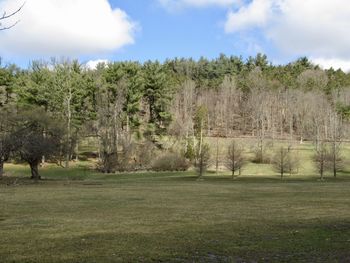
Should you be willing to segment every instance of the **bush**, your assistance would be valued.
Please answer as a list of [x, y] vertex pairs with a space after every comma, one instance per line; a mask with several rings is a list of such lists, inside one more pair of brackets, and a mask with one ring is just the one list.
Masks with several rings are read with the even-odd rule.
[[78, 157], [79, 157], [79, 160], [86, 159], [97, 159], [99, 157], [98, 154], [99, 153], [93, 152], [85, 151], [87, 152], [81, 152]]
[[267, 149], [271, 148], [271, 144], [266, 142], [259, 142], [253, 149], [254, 156], [253, 157], [252, 162], [258, 164], [270, 164], [271, 162], [271, 157], [267, 150]]
[[132, 141], [128, 140], [124, 140], [121, 142], [122, 148], [123, 149], [119, 152], [118, 159], [118, 171], [121, 172], [134, 171], [136, 168], [135, 156], [136, 146]]
[[176, 153], [166, 153], [156, 160], [152, 165], [152, 169], [155, 171], [187, 171], [190, 166], [189, 162], [186, 159], [186, 158]]
[[184, 155], [186, 159], [190, 160], [191, 162], [195, 159], [196, 155], [194, 144], [192, 139], [188, 139]]
[[110, 153], [105, 152], [101, 153], [102, 158], [99, 161], [97, 167], [98, 170], [103, 173], [114, 173], [117, 171], [118, 161], [117, 153]]
[[151, 168], [152, 168], [152, 162], [157, 154], [157, 150], [154, 144], [150, 141], [146, 141], [138, 146], [137, 148], [136, 157], [136, 166], [137, 170], [147, 170]]

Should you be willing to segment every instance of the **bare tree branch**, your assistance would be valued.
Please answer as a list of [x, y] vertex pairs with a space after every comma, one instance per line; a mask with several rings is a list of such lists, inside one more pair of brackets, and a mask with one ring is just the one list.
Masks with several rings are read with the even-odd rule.
[[9, 14], [6, 13], [6, 10], [1, 17], [0, 15], [0, 31], [9, 29], [13, 27], [19, 23], [21, 21], [19, 20], [18, 20], [12, 24], [8, 26], [2, 26], [2, 25], [1, 21], [5, 20], [14, 16], [21, 11], [25, 4], [25, 1], [18, 9], [13, 12]]

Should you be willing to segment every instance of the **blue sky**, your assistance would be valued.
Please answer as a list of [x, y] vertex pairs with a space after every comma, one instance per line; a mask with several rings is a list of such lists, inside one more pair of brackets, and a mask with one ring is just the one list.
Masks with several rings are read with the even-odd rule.
[[212, 58], [217, 57], [220, 53], [246, 56], [256, 52], [253, 50], [248, 50], [242, 43], [239, 36], [226, 35], [224, 31], [224, 26], [227, 10], [221, 7], [193, 8], [172, 11], [166, 10], [158, 3], [152, 0], [130, 1], [115, 0], [111, 2], [112, 6], [120, 7], [139, 23], [141, 28], [136, 33], [135, 37], [136, 43], [123, 49], [112, 57], [114, 59], [141, 60], [156, 59], [163, 60], [167, 58], [180, 57], [189, 57], [198, 58], [201, 56]]
[[[13, 29], [0, 32], [0, 54], [5, 61], [16, 63], [24, 67], [32, 60], [42, 59], [46, 60], [52, 57], [64, 57], [77, 58], [83, 62], [99, 60], [110, 60], [114, 61], [127, 60], [162, 60], [177, 57], [191, 57], [197, 59], [202, 56], [215, 59], [221, 53], [243, 57], [254, 56], [259, 52], [267, 54], [270, 60], [276, 63], [286, 63], [302, 56], [306, 56], [325, 67], [340, 67], [346, 70], [350, 69], [350, 53], [348, 49], [350, 38], [347, 33], [350, 26], [350, 6], [346, 0], [193, 0], [62, 0], [27, 0], [24, 9], [7, 24], [19, 20], [21, 22]], [[13, 11], [21, 4], [22, 0], [0, 0], [0, 10]]]

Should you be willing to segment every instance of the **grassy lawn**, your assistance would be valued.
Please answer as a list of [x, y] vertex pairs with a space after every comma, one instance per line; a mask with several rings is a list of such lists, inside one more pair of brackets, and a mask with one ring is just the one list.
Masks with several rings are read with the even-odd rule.
[[264, 178], [257, 176], [247, 176], [231, 181], [229, 174], [209, 174], [200, 182], [190, 173], [148, 173], [109, 175], [97, 174], [83, 167], [78, 167], [68, 170], [52, 167], [43, 169], [42, 174], [46, 180], [36, 183], [23, 178], [12, 184], [16, 176], [27, 176], [29, 171], [21, 166], [8, 166], [11, 176], [0, 181], [0, 262], [195, 262], [350, 262], [350, 179], [345, 175], [322, 182], [317, 181], [317, 176], [309, 176], [305, 178], [291, 177], [281, 181], [274, 175]]

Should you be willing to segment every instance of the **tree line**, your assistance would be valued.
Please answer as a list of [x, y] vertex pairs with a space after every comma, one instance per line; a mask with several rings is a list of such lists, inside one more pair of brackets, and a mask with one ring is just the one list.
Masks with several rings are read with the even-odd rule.
[[[67, 60], [44, 62], [32, 62], [28, 70], [11, 65], [0, 66], [0, 174], [3, 174], [3, 164], [10, 159], [26, 161], [30, 164], [33, 178], [39, 178], [38, 167], [42, 161], [54, 161], [67, 168], [71, 160], [79, 157], [79, 143], [92, 136], [98, 144], [99, 169], [103, 172], [123, 171], [154, 168], [163, 169], [164, 164], [173, 163], [174, 169], [187, 169], [189, 163], [195, 163], [202, 172], [208, 161], [208, 146], [205, 142], [206, 137], [233, 137], [243, 136], [256, 138], [258, 142], [256, 147], [255, 162], [264, 162], [267, 141], [284, 140], [289, 142], [309, 140], [314, 142], [315, 154], [320, 173], [326, 168], [321, 162], [332, 159], [334, 174], [338, 169], [337, 163], [342, 142], [348, 138], [348, 123], [350, 115], [350, 74], [334, 69], [324, 70], [304, 57], [286, 65], [272, 65], [264, 54], [244, 60], [240, 57], [220, 55], [217, 59], [175, 59], [158, 62], [116, 62], [98, 65], [96, 69], [90, 69], [76, 61]], [[281, 175], [290, 168], [292, 163], [288, 149], [279, 150]], [[228, 151], [235, 156], [240, 147], [236, 145]], [[154, 160], [156, 151], [163, 153], [154, 166]], [[178, 144], [168, 144], [169, 138], [176, 139]], [[243, 163], [240, 156], [230, 163]], [[229, 165], [235, 171], [242, 165]]]

